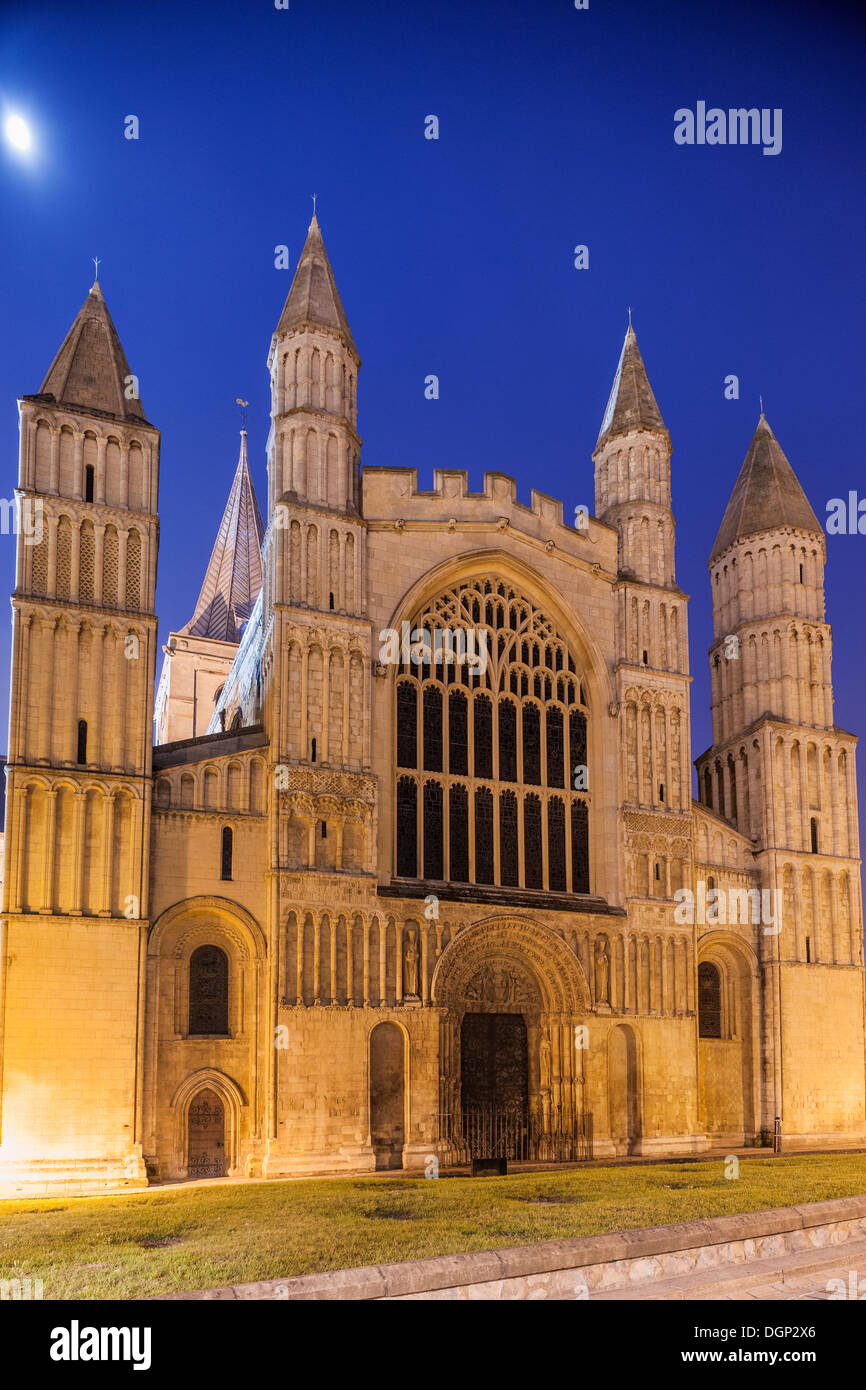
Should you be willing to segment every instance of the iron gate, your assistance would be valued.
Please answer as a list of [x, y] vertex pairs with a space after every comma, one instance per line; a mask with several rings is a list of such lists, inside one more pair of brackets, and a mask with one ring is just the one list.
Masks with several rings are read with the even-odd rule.
[[570, 1162], [591, 1160], [593, 1156], [593, 1136], [592, 1113], [583, 1111], [570, 1126], [558, 1124], [545, 1129], [539, 1117], [532, 1117], [524, 1106], [506, 1106], [475, 1105], [464, 1107], [458, 1116], [448, 1112], [440, 1116], [440, 1139], [449, 1145], [451, 1162], [466, 1163], [476, 1157], [502, 1157], [515, 1161]]

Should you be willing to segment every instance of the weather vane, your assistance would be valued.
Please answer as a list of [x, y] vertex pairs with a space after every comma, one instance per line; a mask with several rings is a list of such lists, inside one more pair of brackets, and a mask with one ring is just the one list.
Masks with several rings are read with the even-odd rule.
[[760, 412], [763, 417], [764, 410], [763, 412], [763, 400], [761, 395], [759, 395]]
[[313, 193], [311, 196], [314, 206], [314, 217], [316, 217], [316, 212], [317, 194]]
[[98, 267], [100, 262], [100, 258], [95, 257], [90, 259], [92, 259], [95, 266], [95, 282], [98, 282]]
[[632, 313], [631, 306], [628, 307], [629, 326], [631, 326], [632, 322]]
[[242, 398], [236, 398], [236, 403], [242, 407], [242, 430], [246, 431], [246, 410], [249, 402], [241, 399]]

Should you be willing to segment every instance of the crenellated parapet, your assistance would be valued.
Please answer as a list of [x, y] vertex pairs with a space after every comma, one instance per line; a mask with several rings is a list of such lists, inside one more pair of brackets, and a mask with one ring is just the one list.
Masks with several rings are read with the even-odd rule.
[[399, 533], [406, 530], [471, 532], [474, 527], [487, 532], [513, 530], [531, 538], [549, 552], [554, 550], [613, 572], [616, 564], [616, 537], [612, 530], [589, 515], [590, 497], [575, 496], [570, 517], [566, 521], [563, 502], [532, 488], [529, 507], [517, 500], [517, 485], [514, 478], [500, 472], [484, 471], [482, 492], [470, 492], [468, 471], [435, 469], [433, 490], [418, 489], [417, 469], [366, 467], [362, 477], [362, 512], [371, 529], [380, 529], [386, 523]]

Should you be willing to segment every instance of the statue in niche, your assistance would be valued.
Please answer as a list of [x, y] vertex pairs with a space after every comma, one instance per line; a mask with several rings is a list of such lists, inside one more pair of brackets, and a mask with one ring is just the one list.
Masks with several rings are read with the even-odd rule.
[[596, 998], [598, 1003], [610, 1005], [610, 959], [607, 953], [607, 942], [603, 940], [596, 946]]
[[540, 1067], [540, 1083], [542, 1092], [550, 1089], [551, 1081], [551, 1045], [546, 1033], [542, 1033], [539, 1049]]
[[415, 999], [418, 995], [418, 980], [419, 972], [418, 968], [419, 954], [415, 939], [415, 931], [409, 931], [405, 954], [404, 977], [404, 995]]

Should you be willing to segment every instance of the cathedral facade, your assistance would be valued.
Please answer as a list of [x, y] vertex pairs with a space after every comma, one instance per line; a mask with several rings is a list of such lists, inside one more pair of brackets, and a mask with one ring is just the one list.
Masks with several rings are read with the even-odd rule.
[[411, 467], [362, 468], [356, 397], [360, 361], [315, 217], [268, 353], [272, 403], [264, 519], [249, 474], [245, 439], [195, 614], [156, 650], [159, 432], [149, 421], [97, 282], [36, 394], [21, 398], [19, 498], [41, 521], [19, 537], [15, 586], [0, 993], [0, 1192], [76, 1192], [192, 1176], [272, 1176], [442, 1167], [492, 1155], [536, 1161], [688, 1153], [755, 1145], [842, 1147], [866, 1142], [863, 960], [854, 736], [834, 725], [822, 527], [762, 414], [710, 555], [713, 745], [696, 759], [699, 800], [692, 799], [687, 595], [676, 584], [669, 437], [630, 326], [595, 450], [595, 515], [563, 515], [563, 504], [534, 489], [527, 507], [510, 477], [489, 470], [474, 493], [464, 471], [440, 468], [426, 492]]

